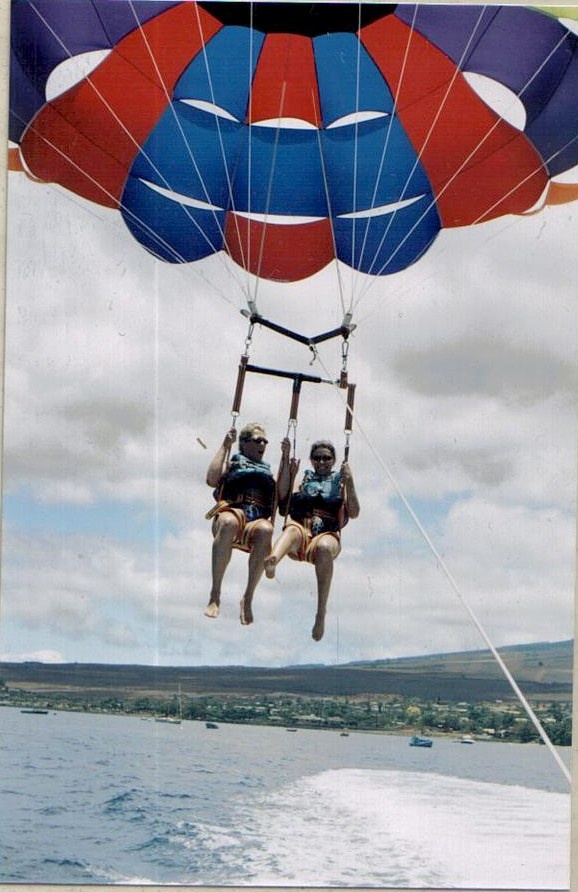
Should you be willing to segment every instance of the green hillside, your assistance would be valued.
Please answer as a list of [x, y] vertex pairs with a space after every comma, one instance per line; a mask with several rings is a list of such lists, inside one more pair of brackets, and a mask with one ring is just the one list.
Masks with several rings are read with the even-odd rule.
[[[331, 697], [396, 696], [434, 700], [479, 702], [513, 698], [512, 689], [489, 650], [344, 664], [336, 666], [292, 666], [279, 668], [227, 667], [165, 667], [132, 665], [86, 664], [0, 663], [0, 680], [6, 689], [49, 695], [65, 695], [71, 700], [94, 702], [105, 697], [122, 699], [139, 697], [162, 698], [173, 696], [179, 686], [186, 697], [281, 695], [301, 697]], [[553, 699], [571, 700], [572, 686], [572, 641], [507, 647], [501, 651], [502, 658], [528, 698], [536, 700]]]

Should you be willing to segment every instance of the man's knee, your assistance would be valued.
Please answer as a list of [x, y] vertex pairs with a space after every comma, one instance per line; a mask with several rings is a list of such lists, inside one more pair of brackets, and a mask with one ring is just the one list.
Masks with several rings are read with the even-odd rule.
[[215, 538], [226, 539], [233, 539], [237, 536], [240, 527], [238, 519], [230, 512], [224, 512], [217, 517], [215, 528]]

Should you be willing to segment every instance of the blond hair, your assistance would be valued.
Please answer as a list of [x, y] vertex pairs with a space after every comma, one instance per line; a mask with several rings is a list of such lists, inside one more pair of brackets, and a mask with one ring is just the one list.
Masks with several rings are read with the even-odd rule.
[[266, 433], [264, 428], [261, 423], [252, 422], [245, 425], [241, 430], [238, 438], [242, 441], [250, 440], [256, 432], [266, 437]]

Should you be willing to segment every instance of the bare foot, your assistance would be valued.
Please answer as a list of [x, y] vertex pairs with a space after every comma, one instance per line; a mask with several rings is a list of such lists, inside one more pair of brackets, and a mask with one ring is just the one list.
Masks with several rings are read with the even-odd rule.
[[218, 617], [219, 613], [220, 606], [219, 602], [210, 600], [208, 605], [204, 612], [205, 617], [214, 618]]
[[277, 560], [275, 556], [271, 554], [264, 560], [265, 574], [268, 579], [274, 579], [275, 575]]
[[245, 597], [243, 597], [240, 602], [240, 621], [242, 625], [249, 625], [253, 623], [253, 616], [251, 607], [251, 603], [246, 601]]
[[323, 638], [324, 632], [324, 618], [317, 615], [314, 626], [312, 632], [312, 637], [315, 641], [319, 641]]

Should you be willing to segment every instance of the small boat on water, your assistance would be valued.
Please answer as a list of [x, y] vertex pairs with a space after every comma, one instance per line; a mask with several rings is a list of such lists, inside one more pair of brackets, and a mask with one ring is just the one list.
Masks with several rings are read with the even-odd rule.
[[287, 732], [296, 733], [298, 729], [293, 727], [287, 727], [286, 730]]
[[36, 708], [32, 708], [28, 709], [21, 709], [20, 712], [24, 714], [46, 715], [48, 714], [48, 710]]
[[207, 729], [218, 729], [219, 726], [216, 723], [209, 721], [208, 720], [205, 724]]
[[470, 745], [474, 743], [474, 742], [473, 738], [469, 735], [463, 735], [460, 739], [460, 743], [464, 744], [468, 744]]
[[417, 747], [431, 748], [433, 745], [433, 739], [417, 735], [415, 735], [410, 738], [409, 745]]

